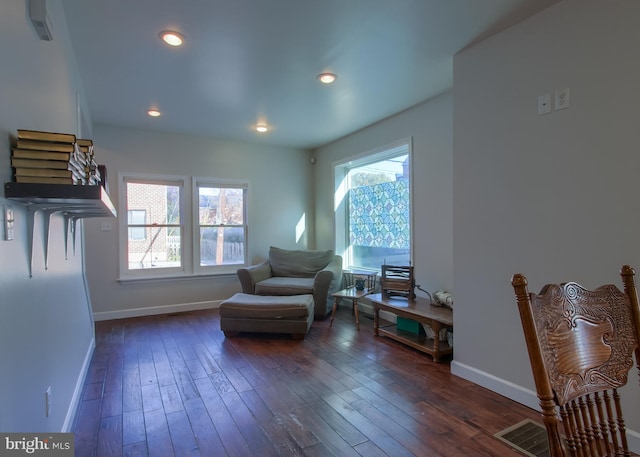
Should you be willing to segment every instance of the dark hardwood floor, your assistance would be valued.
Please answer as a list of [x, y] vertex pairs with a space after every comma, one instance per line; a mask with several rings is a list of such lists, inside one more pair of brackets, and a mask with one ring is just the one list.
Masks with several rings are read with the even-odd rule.
[[492, 435], [529, 417], [539, 421], [538, 413], [449, 373], [449, 362], [435, 363], [431, 357], [383, 337], [374, 337], [371, 318], [361, 317], [361, 330], [357, 333], [349, 307], [340, 309], [331, 329], [328, 320], [315, 322], [304, 340], [292, 340], [285, 336], [248, 335], [226, 340], [220, 329], [218, 310], [96, 322], [96, 350], [89, 371], [75, 424], [76, 456], [221, 456], [367, 456], [478, 456], [513, 457], [522, 456]]

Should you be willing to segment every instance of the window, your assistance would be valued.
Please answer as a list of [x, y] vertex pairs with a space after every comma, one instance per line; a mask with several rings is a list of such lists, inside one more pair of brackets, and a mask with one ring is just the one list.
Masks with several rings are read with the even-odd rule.
[[411, 260], [411, 224], [410, 141], [403, 141], [396, 144], [352, 159], [335, 167], [336, 185], [336, 247], [342, 253], [346, 269], [379, 271], [382, 264], [397, 265], [409, 265]]
[[[126, 208], [127, 220], [121, 223], [121, 255], [121, 278], [157, 277], [225, 273], [235, 272], [238, 266], [246, 265], [246, 246], [247, 232], [246, 215], [247, 183], [205, 178], [161, 177], [122, 175], [120, 190], [120, 206]], [[186, 185], [191, 180], [192, 186]]]
[[198, 231], [197, 235], [200, 267], [215, 265], [234, 265], [243, 264], [245, 260], [246, 235], [247, 229], [245, 222], [245, 188], [236, 186], [225, 186], [220, 184], [203, 182], [196, 182], [198, 198]]
[[146, 210], [129, 210], [128, 213], [129, 235], [129, 241], [140, 241], [145, 240], [146, 235], [146, 231], [144, 226], [146, 219]]

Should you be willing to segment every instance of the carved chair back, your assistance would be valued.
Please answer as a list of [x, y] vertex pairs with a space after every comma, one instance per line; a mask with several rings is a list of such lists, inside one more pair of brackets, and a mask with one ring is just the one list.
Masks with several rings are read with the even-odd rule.
[[[625, 292], [612, 285], [606, 285], [590, 291], [574, 282], [546, 285], [539, 294], [529, 293], [526, 277], [516, 273], [512, 278], [537, 392], [548, 437], [551, 456], [630, 456], [618, 388], [626, 384], [629, 372], [633, 366], [633, 354], [638, 365], [640, 358], [640, 312], [634, 276], [636, 272], [629, 266], [623, 266], [620, 272]], [[561, 424], [564, 432], [564, 438], [560, 430]]]

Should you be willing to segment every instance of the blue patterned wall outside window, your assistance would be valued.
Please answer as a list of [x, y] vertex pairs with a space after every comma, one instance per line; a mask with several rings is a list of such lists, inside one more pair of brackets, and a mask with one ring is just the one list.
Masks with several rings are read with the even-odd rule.
[[378, 247], [398, 249], [409, 249], [410, 241], [409, 200], [409, 182], [406, 178], [395, 181], [353, 188], [349, 192], [349, 213], [350, 223], [349, 227], [350, 245], [355, 246]]

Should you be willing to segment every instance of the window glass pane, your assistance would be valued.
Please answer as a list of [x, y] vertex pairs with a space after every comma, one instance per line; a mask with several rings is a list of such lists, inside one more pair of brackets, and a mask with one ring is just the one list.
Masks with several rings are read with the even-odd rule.
[[[128, 210], [128, 225], [145, 225], [146, 219], [146, 212], [143, 210]], [[146, 235], [145, 231], [145, 227], [129, 227], [129, 240], [144, 240]]]
[[171, 224], [180, 224], [179, 202], [180, 188], [179, 186], [157, 184], [135, 183], [129, 182], [127, 185], [127, 208], [129, 208], [146, 211], [146, 223], [149, 225], [158, 224], [162, 225]]
[[199, 187], [199, 221], [200, 225], [243, 225], [244, 221], [244, 189], [238, 188], [214, 187]]
[[181, 267], [180, 197], [181, 186], [155, 183], [127, 182], [126, 187], [128, 232], [127, 249], [127, 263], [128, 269], [169, 268]]
[[245, 236], [244, 227], [200, 227], [200, 265], [205, 266], [229, 264], [244, 264]]
[[410, 261], [410, 195], [408, 153], [395, 157], [352, 168], [348, 174], [349, 189], [348, 196], [348, 241], [352, 267], [379, 269], [382, 264], [401, 265], [408, 265]]
[[146, 226], [146, 237], [142, 240], [133, 240], [130, 238], [128, 242], [128, 269], [162, 268], [177, 267], [181, 267], [181, 232], [179, 227], [155, 226]]

